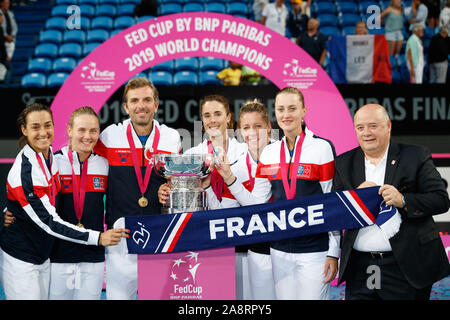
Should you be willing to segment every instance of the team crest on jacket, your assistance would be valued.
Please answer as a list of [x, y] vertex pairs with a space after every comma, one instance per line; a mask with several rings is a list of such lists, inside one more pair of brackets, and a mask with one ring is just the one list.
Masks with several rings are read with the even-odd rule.
[[306, 165], [300, 164], [298, 168], [297, 175], [303, 177], [309, 178], [311, 175], [311, 165]]
[[105, 188], [105, 179], [101, 177], [94, 177], [93, 180], [93, 185], [95, 190], [104, 190]]

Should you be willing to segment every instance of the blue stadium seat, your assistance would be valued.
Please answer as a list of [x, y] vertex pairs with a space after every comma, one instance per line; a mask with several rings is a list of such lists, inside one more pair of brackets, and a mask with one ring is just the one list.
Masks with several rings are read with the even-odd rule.
[[338, 9], [343, 15], [346, 14], [358, 14], [358, 7], [356, 3], [354, 2], [341, 2], [339, 3], [338, 4]]
[[205, 11], [208, 12], [222, 13], [225, 14], [226, 12], [226, 6], [224, 3], [216, 2], [205, 3]]
[[116, 14], [116, 7], [115, 5], [105, 4], [101, 4], [97, 6], [95, 14], [97, 16], [105, 16], [114, 17]]
[[342, 34], [345, 35], [351, 35], [355, 34], [355, 26], [353, 25], [347, 25], [349, 26], [344, 26], [342, 29]]
[[154, 16], [147, 15], [145, 16], [138, 17], [136, 23], [140, 23], [144, 21], [151, 20], [149, 19], [153, 19], [156, 17]]
[[210, 70], [208, 71], [203, 71], [199, 73], [199, 85], [220, 85], [222, 84], [221, 81], [216, 78], [217, 72], [217, 71]]
[[34, 58], [28, 62], [28, 72], [33, 73], [42, 73], [47, 74], [51, 71], [52, 67], [52, 64], [51, 59], [47, 58]]
[[80, 10], [81, 16], [87, 17], [91, 19], [94, 17], [95, 17], [95, 7], [91, 5], [87, 4], [82, 4], [84, 5], [80, 5]]
[[60, 44], [62, 41], [62, 33], [58, 30], [50, 29], [52, 30], [47, 30], [41, 31], [40, 35], [39, 36], [39, 42], [42, 43], [49, 43]]
[[118, 6], [120, 2], [118, 1], [120, 0], [99, 0], [99, 4], [107, 4], [111, 5]]
[[53, 73], [48, 76], [47, 81], [47, 87], [57, 87], [62, 86], [66, 79], [67, 79], [68, 75], [67, 73], [57, 72], [59, 73]]
[[173, 84], [176, 85], [198, 85], [198, 74], [197, 72], [189, 71], [179, 71], [174, 74], [173, 80]]
[[156, 72], [152, 72], [149, 77], [155, 86], [165, 85], [163, 86], [171, 86], [173, 83], [173, 78], [172, 73], [165, 71], [158, 71]]
[[118, 16], [114, 21], [114, 28], [117, 29], [125, 29], [130, 27], [134, 25], [135, 24], [135, 20], [133, 17], [129, 16]]
[[96, 6], [98, 3], [98, 1], [96, 0], [78, 0], [78, 5], [82, 5], [87, 4], [92, 6]]
[[111, 38], [117, 34], [124, 30], [125, 29], [120, 28], [118, 29], [114, 29], [112, 32], [111, 30], [110, 37]]
[[389, 56], [390, 63], [392, 67], [392, 68], [396, 68], [397, 66], [397, 61], [396, 57], [392, 56]]
[[174, 62], [173, 60], [169, 60], [162, 63], [152, 66], [152, 72], [165, 71], [172, 73], [173, 73], [174, 67]]
[[96, 43], [95, 42], [91, 43], [88, 43], [83, 46], [83, 50], [82, 52], [83, 56], [87, 56], [90, 53], [96, 48], [100, 45], [100, 43]]
[[385, 10], [389, 5], [391, 1], [392, 0], [386, 0], [384, 1], [380, 1], [380, 3], [382, 6], [382, 10]]
[[87, 41], [88, 43], [95, 42], [100, 43], [104, 42], [109, 39], [109, 32], [103, 29], [92, 29], [88, 31], [87, 36]]
[[90, 18], [82, 16], [80, 18], [80, 24], [81, 30], [85, 30], [85, 31], [90, 29], [91, 22]]
[[427, 39], [431, 39], [434, 35], [434, 29], [430, 27], [427, 24], [424, 30], [424, 38]]
[[385, 30], [384, 27], [380, 26], [379, 28], [373, 28], [371, 29], [367, 28], [368, 30], [368, 34], [374, 34], [383, 35], [385, 34]]
[[60, 57], [71, 57], [77, 59], [81, 57], [82, 55], [82, 48], [80, 44], [74, 43], [65, 43], [59, 47], [59, 51], [58, 53]]
[[36, 46], [34, 53], [35, 56], [38, 57], [44, 57], [53, 59], [53, 58], [57, 57], [58, 53], [58, 46], [54, 44], [50, 43], [44, 43]]
[[330, 2], [318, 2], [316, 6], [316, 11], [317, 15], [326, 14], [336, 14], [337, 10], [336, 6], [334, 3]]
[[75, 29], [73, 30], [69, 30], [64, 33], [63, 38], [64, 43], [76, 43], [83, 44], [86, 40], [86, 34], [83, 30], [79, 30]]
[[395, 83], [401, 83], [402, 81], [402, 76], [400, 71], [396, 68], [392, 70], [392, 82]]
[[39, 88], [45, 87], [46, 83], [46, 77], [44, 74], [38, 73], [27, 73], [22, 77], [21, 82], [21, 86], [24, 87], [41, 87]]
[[362, 15], [366, 15], [367, 13], [367, 8], [370, 6], [374, 6], [372, 5], [378, 6], [380, 5], [376, 2], [372, 1], [365, 1], [360, 3], [360, 12]]
[[163, 3], [159, 7], [158, 6], [160, 15], [166, 15], [178, 13], [182, 12], [182, 5], [177, 3]]
[[136, 5], [140, 3], [140, 0], [119, 0], [119, 4], [132, 4]]
[[55, 30], [64, 31], [66, 28], [66, 23], [67, 19], [62, 17], [51, 17], [46, 21], [45, 25], [45, 29], [50, 30]]
[[197, 57], [183, 57], [185, 58], [180, 58], [175, 60], [174, 67], [175, 71], [192, 71], [197, 72], [199, 67], [199, 61]]
[[328, 39], [329, 36], [337, 36], [341, 35], [341, 31], [336, 27], [330, 26], [320, 27], [320, 32]]
[[77, 3], [77, 1], [71, 0], [56, 0], [55, 3], [55, 5], [67, 5], [65, 6], [76, 5]]
[[77, 64], [75, 59], [67, 57], [63, 57], [61, 58], [57, 58], [57, 59], [53, 61], [53, 69], [52, 67], [53, 72], [60, 72], [71, 73], [75, 68]]
[[69, 17], [69, 13], [67, 13], [67, 10], [68, 6], [66, 5], [58, 5], [54, 7], [53, 7], [51, 11], [51, 16], [56, 17], [58, 16], [66, 18]]
[[101, 16], [97, 17], [95, 17], [91, 22], [91, 28], [94, 29], [104, 29], [108, 31], [111, 31], [109, 30], [113, 29], [113, 21], [111, 17]]
[[117, 7], [117, 16], [133, 16], [134, 12], [135, 6], [134, 4], [122, 4]]
[[233, 1], [233, 2], [228, 3], [226, 12], [231, 15], [234, 15], [247, 16], [249, 12], [248, 11], [248, 7], [246, 3]]
[[196, 2], [191, 2], [189, 3], [185, 3], [183, 7], [183, 12], [203, 12], [204, 10], [205, 9], [203, 4]]
[[354, 27], [358, 21], [362, 21], [361, 17], [359, 15], [355, 14], [344, 14], [342, 17], [342, 25], [343, 27], [348, 26], [352, 26]]
[[322, 27], [328, 26], [332, 26], [336, 27], [338, 24], [338, 19], [336, 15], [328, 14], [321, 14], [323, 15], [318, 15], [317, 18], [320, 22], [320, 29], [319, 29], [320, 31]]
[[200, 57], [199, 60], [199, 65], [200, 71], [221, 71], [224, 67], [224, 60], [220, 59], [221, 58], [209, 57]]

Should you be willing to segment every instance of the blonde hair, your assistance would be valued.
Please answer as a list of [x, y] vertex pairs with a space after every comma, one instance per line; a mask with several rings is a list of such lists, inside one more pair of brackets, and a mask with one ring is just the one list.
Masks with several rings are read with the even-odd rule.
[[256, 112], [260, 114], [266, 124], [270, 124], [269, 118], [268, 116], [268, 112], [265, 106], [260, 102], [256, 99], [252, 100], [254, 101], [248, 101], [241, 107], [238, 118], [237, 127], [238, 128], [242, 127], [241, 126], [241, 118], [243, 114], [247, 113]]
[[100, 121], [99, 117], [92, 107], [88, 106], [85, 106], [78, 108], [72, 112], [72, 113], [69, 120], [68, 126], [72, 128], [74, 123], [74, 119], [79, 116], [82, 115], [92, 115], [96, 117], [98, 121], [98, 122], [100, 126]]
[[298, 96], [301, 103], [302, 103], [303, 107], [305, 107], [305, 101], [303, 93], [298, 89], [294, 87], [285, 87], [276, 94], [275, 99], [276, 101], [277, 96], [284, 93], [293, 94], [297, 95]]
[[[70, 128], [73, 128], [75, 118], [82, 115], [91, 115], [93, 116], [97, 119], [99, 127], [100, 130], [100, 120], [98, 115], [91, 106], [84, 106], [74, 110], [71, 114], [68, 125], [66, 125]], [[69, 142], [68, 144], [70, 148], [72, 147], [71, 140], [69, 136]]]

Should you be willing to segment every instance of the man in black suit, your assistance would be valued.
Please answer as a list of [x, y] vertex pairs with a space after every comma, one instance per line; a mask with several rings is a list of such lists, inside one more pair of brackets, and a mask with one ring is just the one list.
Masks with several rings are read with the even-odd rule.
[[374, 225], [359, 229], [346, 230], [343, 238], [339, 276], [339, 283], [346, 281], [346, 299], [430, 299], [431, 285], [450, 274], [450, 265], [432, 215], [443, 213], [449, 209], [450, 202], [443, 180], [433, 164], [430, 153], [426, 148], [419, 146], [393, 143], [390, 139], [392, 125], [384, 106], [370, 104], [362, 107], [355, 113], [354, 124], [360, 146], [341, 155], [335, 161], [336, 168], [333, 186], [334, 191], [352, 189], [380, 185], [379, 193], [387, 204], [395, 206], [401, 215], [401, 222], [398, 232], [389, 239], [378, 226]]

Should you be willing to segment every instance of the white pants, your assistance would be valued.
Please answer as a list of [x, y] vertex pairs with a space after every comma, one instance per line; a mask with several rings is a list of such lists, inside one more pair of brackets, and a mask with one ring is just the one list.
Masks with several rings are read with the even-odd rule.
[[51, 263], [50, 289], [49, 294], [49, 300], [100, 300], [102, 290], [104, 275], [104, 262], [97, 263]]
[[[419, 62], [414, 71], [415, 71], [415, 77], [411, 77], [410, 75], [410, 83], [413, 84], [421, 84], [423, 80], [423, 75], [424, 67], [423, 63], [421, 63]], [[407, 63], [407, 67], [409, 72], [411, 71], [411, 67], [408, 60]]]
[[326, 260], [327, 251], [322, 252], [304, 253], [288, 253], [276, 250], [271, 248], [271, 255], [276, 295], [277, 299], [284, 300], [329, 300], [330, 294], [330, 283], [324, 284], [325, 277], [323, 276], [323, 272]]
[[50, 262], [48, 258], [43, 264], [38, 265], [22, 261], [11, 256], [2, 250], [0, 248], [0, 253], [2, 256], [3, 263], [0, 270], [2, 274], [3, 286], [5, 294], [7, 300], [47, 300], [48, 298], [50, 277]]
[[251, 299], [256, 300], [276, 300], [271, 257], [270, 255], [257, 253], [250, 250], [248, 252], [248, 269], [251, 295]]
[[235, 270], [236, 292], [236, 300], [246, 300], [250, 299], [250, 287], [248, 273], [248, 260], [246, 252], [235, 252]]
[[[128, 251], [125, 238], [122, 238], [118, 245], [106, 247], [105, 261], [106, 263], [106, 296], [108, 300], [136, 300], [138, 287], [137, 270], [137, 254], [128, 254]], [[114, 228], [125, 228], [125, 222], [124, 218], [120, 218], [113, 225]]]

